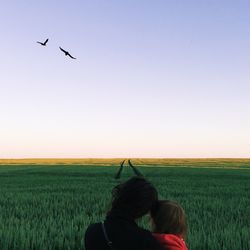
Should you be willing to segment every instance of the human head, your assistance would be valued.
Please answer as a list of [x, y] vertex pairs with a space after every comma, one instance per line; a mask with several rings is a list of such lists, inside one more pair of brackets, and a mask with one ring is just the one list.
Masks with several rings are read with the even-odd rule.
[[187, 226], [185, 212], [184, 210], [177, 202], [168, 200], [159, 200], [150, 211], [151, 221], [152, 232], [157, 233], [169, 234], [173, 234], [178, 235], [184, 238], [186, 238], [187, 232]]
[[127, 180], [127, 181], [116, 186], [114, 188], [112, 191], [112, 198], [111, 211], [117, 211], [132, 218], [132, 219], [136, 219], [141, 217], [148, 213], [151, 209], [154, 203], [158, 200], [158, 196], [157, 191], [153, 185], [143, 177], [134, 177]]

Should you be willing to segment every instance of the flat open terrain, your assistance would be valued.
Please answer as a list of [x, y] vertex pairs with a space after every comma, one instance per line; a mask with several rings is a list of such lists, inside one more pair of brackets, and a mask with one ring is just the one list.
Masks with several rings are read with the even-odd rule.
[[[85, 229], [89, 223], [103, 219], [109, 206], [110, 192], [113, 186], [120, 182], [125, 180], [134, 175], [132, 169], [125, 166], [120, 180], [115, 180], [114, 176], [118, 169], [121, 159], [42, 159], [38, 160], [30, 159], [28, 160], [0, 160], [0, 249], [83, 249], [83, 238]], [[250, 159], [133, 159], [133, 163], [157, 188], [161, 197], [178, 201], [185, 209], [188, 217], [189, 229], [188, 244], [190, 249], [228, 250], [233, 249], [250, 250], [250, 244], [249, 238], [250, 232]], [[147, 217], [139, 223], [147, 228]]]

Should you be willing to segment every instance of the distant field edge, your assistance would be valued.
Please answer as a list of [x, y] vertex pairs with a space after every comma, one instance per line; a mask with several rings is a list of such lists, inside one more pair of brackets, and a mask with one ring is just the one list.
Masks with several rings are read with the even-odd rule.
[[[131, 159], [134, 165], [140, 167], [173, 167], [196, 168], [233, 169], [239, 169], [250, 170], [250, 158], [24, 158], [20, 159], [0, 159], [0, 165], [78, 165], [85, 166], [119, 166], [123, 160]], [[125, 165], [127, 164], [125, 161]]]

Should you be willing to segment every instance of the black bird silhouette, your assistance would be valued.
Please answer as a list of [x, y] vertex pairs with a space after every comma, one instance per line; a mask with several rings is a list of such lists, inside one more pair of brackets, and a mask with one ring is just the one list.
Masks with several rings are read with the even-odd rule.
[[46, 39], [47, 40], [43, 43], [38, 41], [36, 42], [42, 45], [42, 46], [46, 46], [47, 43], [49, 39]]
[[60, 47], [59, 47], [61, 51], [63, 51], [65, 54], [65, 56], [68, 56], [72, 58], [73, 59], [77, 59], [75, 58], [67, 51], [66, 51]]

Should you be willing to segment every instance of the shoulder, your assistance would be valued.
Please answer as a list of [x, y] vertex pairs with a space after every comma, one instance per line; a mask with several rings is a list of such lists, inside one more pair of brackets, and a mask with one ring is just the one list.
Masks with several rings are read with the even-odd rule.
[[102, 231], [101, 227], [101, 223], [93, 223], [95, 224], [90, 224], [87, 228], [85, 232], [85, 233], [84, 237], [86, 242], [89, 242], [95, 239], [97, 238], [95, 237], [100, 237], [101, 233], [102, 235], [101, 229]]
[[162, 250], [164, 249], [162, 245], [160, 244], [158, 240], [156, 240], [156, 239], [150, 231], [143, 229], [141, 229], [141, 236], [145, 245], [145, 249], [154, 250]]
[[169, 248], [170, 249], [176, 250], [180, 249], [187, 250], [187, 248], [185, 242], [180, 236], [172, 234], [161, 234], [155, 233], [154, 236], [159, 242], [162, 245]]
[[100, 241], [101, 237], [101, 228], [100, 224], [102, 223], [93, 223], [95, 224], [90, 224], [87, 228], [85, 232], [84, 238], [84, 242], [85, 248], [87, 250], [99, 249], [104, 246], [99, 246], [99, 244], [102, 244], [102, 241]]
[[85, 235], [85, 236], [91, 233], [98, 232], [101, 228], [101, 223], [100, 222], [98, 223], [94, 223], [89, 225], [86, 230]]

